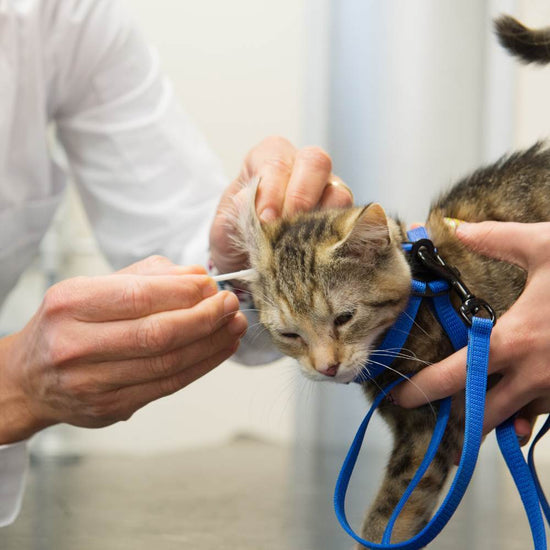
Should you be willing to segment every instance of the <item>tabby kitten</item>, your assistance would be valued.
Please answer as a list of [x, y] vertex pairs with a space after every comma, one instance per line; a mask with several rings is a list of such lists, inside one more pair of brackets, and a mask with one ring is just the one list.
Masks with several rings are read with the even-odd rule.
[[[400, 245], [406, 240], [405, 228], [399, 221], [387, 217], [380, 204], [301, 214], [261, 226], [252, 208], [241, 224], [243, 244], [258, 275], [250, 286], [261, 320], [282, 352], [297, 359], [304, 374], [311, 379], [348, 383], [355, 379], [407, 303], [411, 285], [411, 270]], [[449, 264], [459, 266], [464, 280], [472, 292], [488, 301], [499, 315], [506, 311], [521, 293], [526, 279], [526, 272], [515, 266], [483, 257], [463, 247], [442, 218], [449, 217], [475, 222], [486, 220], [537, 222], [550, 220], [550, 148], [538, 142], [528, 150], [515, 153], [475, 172], [440, 197], [431, 207], [426, 227], [440, 254]], [[393, 431], [394, 445], [381, 487], [363, 524], [362, 537], [375, 542], [380, 541], [389, 517], [423, 458], [434, 428], [435, 417], [430, 405], [411, 410], [405, 410], [385, 401], [379, 410]], [[452, 415], [441, 446], [432, 464], [402, 511], [393, 532], [392, 543], [408, 539], [424, 526], [432, 514], [445, 481], [461, 448], [463, 436], [463, 394], [453, 397]], [[453, 352], [451, 344], [428, 305], [422, 305], [405, 347], [423, 362], [398, 355], [390, 367], [408, 376], [415, 374], [424, 364], [437, 362]], [[506, 48], [526, 61], [550, 62], [550, 31], [530, 31], [510, 17], [503, 17], [496, 22], [498, 36]], [[400, 375], [387, 369], [374, 383], [366, 378], [361, 384], [368, 399]]]

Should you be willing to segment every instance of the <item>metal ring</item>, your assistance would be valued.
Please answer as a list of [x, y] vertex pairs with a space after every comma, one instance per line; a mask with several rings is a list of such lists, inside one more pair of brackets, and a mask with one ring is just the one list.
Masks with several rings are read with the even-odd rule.
[[348, 191], [352, 199], [353, 204], [355, 202], [354, 195], [351, 189], [344, 183], [342, 179], [337, 176], [333, 175], [332, 174], [329, 180], [326, 185], [326, 187], [330, 186], [337, 187], [341, 187]]

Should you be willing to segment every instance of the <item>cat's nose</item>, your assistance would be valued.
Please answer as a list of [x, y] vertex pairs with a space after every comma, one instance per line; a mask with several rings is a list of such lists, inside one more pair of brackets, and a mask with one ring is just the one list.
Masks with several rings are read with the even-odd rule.
[[340, 363], [336, 363], [334, 364], [317, 368], [318, 371], [323, 374], [327, 376], [332, 377], [336, 376], [338, 370], [340, 365]]

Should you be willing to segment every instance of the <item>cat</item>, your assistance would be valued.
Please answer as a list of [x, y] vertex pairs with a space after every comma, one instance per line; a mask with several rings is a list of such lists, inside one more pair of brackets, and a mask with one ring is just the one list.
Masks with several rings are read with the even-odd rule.
[[[399, 220], [388, 217], [382, 207], [375, 203], [360, 207], [302, 213], [262, 225], [257, 218], [252, 200], [248, 213], [240, 218], [241, 245], [248, 253], [250, 265], [258, 275], [249, 285], [262, 323], [268, 330], [276, 346], [285, 354], [297, 359], [303, 374], [314, 380], [348, 383], [355, 379], [389, 328], [407, 305], [411, 286], [411, 271], [401, 245], [407, 240], [405, 227]], [[442, 257], [451, 265], [459, 267], [463, 279], [472, 292], [490, 303], [498, 316], [505, 312], [519, 296], [526, 282], [526, 273], [519, 267], [478, 255], [462, 245], [443, 218], [453, 218], [474, 222], [486, 220], [526, 222], [550, 221], [550, 147], [539, 142], [526, 150], [514, 153], [478, 170], [455, 185], [432, 204], [426, 224], [427, 231]], [[423, 458], [435, 424], [434, 404], [406, 411], [385, 399], [379, 410], [394, 435], [393, 448], [380, 489], [364, 521], [361, 534], [367, 540], [379, 543], [391, 513]], [[451, 419], [434, 461], [402, 511], [393, 531], [392, 542], [406, 540], [418, 532], [431, 517], [443, 486], [461, 449], [463, 436], [463, 394], [453, 397]], [[406, 353], [397, 355], [390, 367], [373, 382], [366, 378], [362, 383], [363, 391], [371, 401], [380, 389], [401, 375], [412, 376], [427, 364], [439, 361], [453, 352], [451, 344], [428, 306], [423, 304], [405, 345]], [[526, 62], [550, 63], [550, 29], [532, 32], [511, 17], [503, 16], [496, 21], [497, 36], [506, 49]]]

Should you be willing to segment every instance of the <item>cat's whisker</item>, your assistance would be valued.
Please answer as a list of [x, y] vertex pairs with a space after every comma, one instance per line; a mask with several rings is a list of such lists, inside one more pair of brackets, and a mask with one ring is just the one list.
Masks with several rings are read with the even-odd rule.
[[413, 324], [414, 325], [426, 336], [431, 340], [434, 340], [434, 337], [427, 332], [407, 311], [403, 311], [403, 312], [408, 318], [412, 320]]
[[[251, 345], [256, 343], [257, 339], [265, 332], [268, 330], [260, 323], [258, 323], [249, 327], [249, 330], [253, 328], [255, 332], [250, 341]], [[256, 330], [256, 327], [260, 326], [260, 330]]]
[[413, 381], [412, 378], [391, 367], [380, 362], [375, 361], [368, 358], [367, 363], [375, 364], [383, 367], [395, 373], [401, 377], [405, 380], [410, 382], [426, 399], [429, 406], [434, 416], [434, 418], [437, 417], [435, 410], [427, 395], [420, 387], [420, 386]]
[[374, 349], [369, 352], [381, 356], [392, 357], [404, 359], [418, 362], [428, 366], [434, 363], [427, 361], [420, 359], [411, 351], [410, 354], [402, 353], [398, 351], [394, 351], [391, 349], [378, 350]]
[[[402, 333], [407, 335], [407, 336], [411, 333], [395, 327], [394, 326], [392, 330], [393, 330], [396, 332]], [[437, 340], [431, 336], [428, 335], [430, 339], [430, 340], [435, 341]], [[419, 325], [420, 331], [421, 329], [424, 333], [425, 332], [424, 329], [422, 329]]]

